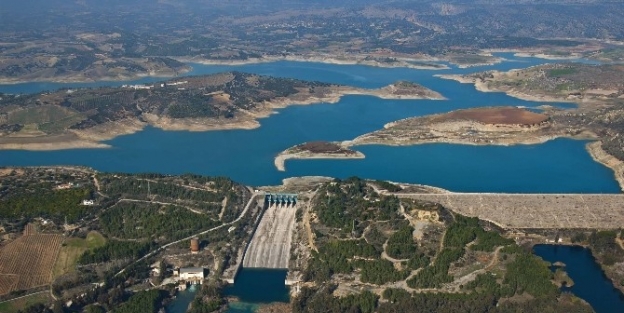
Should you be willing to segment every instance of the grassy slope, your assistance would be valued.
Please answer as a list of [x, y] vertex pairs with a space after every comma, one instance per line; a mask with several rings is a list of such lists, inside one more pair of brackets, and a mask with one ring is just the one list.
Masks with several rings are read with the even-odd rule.
[[62, 247], [53, 269], [53, 279], [73, 270], [79, 257], [86, 251], [102, 246], [106, 243], [106, 240], [99, 232], [91, 231], [85, 239], [79, 238], [69, 238], [65, 240]]

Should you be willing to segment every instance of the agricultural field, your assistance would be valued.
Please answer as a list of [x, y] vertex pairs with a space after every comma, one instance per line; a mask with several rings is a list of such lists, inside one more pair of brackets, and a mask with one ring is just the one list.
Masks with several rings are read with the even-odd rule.
[[0, 295], [4, 295], [13, 291], [30, 289], [35, 287], [47, 285], [51, 282], [52, 276], [52, 268], [59, 253], [63, 239], [63, 236], [56, 234], [46, 234], [38, 233], [34, 230], [34, 226], [29, 225], [24, 232], [24, 235], [9, 243], [0, 250]]
[[68, 238], [63, 243], [53, 268], [52, 277], [55, 278], [74, 270], [78, 259], [85, 251], [91, 250], [105, 245], [106, 241], [106, 238], [96, 231], [92, 231], [87, 234], [86, 238]]
[[52, 299], [49, 292], [46, 289], [46, 291], [21, 298], [1, 303], [0, 304], [0, 313], [13, 313], [38, 303], [48, 303], [52, 301]]

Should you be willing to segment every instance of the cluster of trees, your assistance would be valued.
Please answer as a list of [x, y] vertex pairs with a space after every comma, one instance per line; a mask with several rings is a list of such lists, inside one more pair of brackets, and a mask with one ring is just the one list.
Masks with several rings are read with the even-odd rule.
[[331, 285], [325, 286], [318, 289], [303, 287], [300, 293], [292, 302], [293, 313], [314, 313], [318, 312], [335, 313], [370, 313], [374, 312], [378, 302], [378, 296], [368, 291], [339, 298], [331, 295], [336, 286]]
[[470, 247], [471, 249], [477, 251], [485, 251], [489, 252], [493, 251], [495, 247], [509, 245], [514, 243], [513, 239], [508, 239], [503, 237], [498, 233], [494, 231], [485, 231], [479, 224], [478, 218], [473, 218], [456, 215], [453, 223], [449, 227], [444, 239], [444, 245], [452, 247], [462, 247], [476, 239], [476, 243]]
[[379, 188], [387, 190], [389, 192], [398, 192], [402, 190], [403, 189], [399, 186], [395, 184], [380, 180], [373, 181]]
[[86, 252], [78, 258], [78, 263], [83, 264], [100, 263], [112, 260], [129, 258], [138, 259], [146, 254], [156, 246], [153, 242], [142, 242], [128, 241], [108, 240], [105, 245]]
[[391, 257], [397, 259], [408, 259], [416, 253], [417, 249], [416, 245], [413, 238], [413, 233], [414, 229], [409, 225], [404, 225], [397, 231], [390, 236], [387, 242], [386, 253]]
[[191, 308], [187, 313], [208, 313], [218, 311], [225, 303], [222, 294], [222, 286], [215, 283], [208, 283], [203, 285], [201, 291], [192, 302]]
[[353, 262], [354, 266], [360, 269], [360, 278], [362, 282], [380, 285], [390, 282], [393, 282], [403, 280], [409, 276], [409, 271], [405, 270], [400, 271], [396, 270], [392, 262], [382, 259], [378, 260], [357, 260]]
[[424, 267], [430, 263], [430, 259], [428, 256], [421, 252], [417, 252], [412, 255], [407, 262], [407, 268], [411, 270], [415, 270]]
[[315, 209], [321, 222], [329, 227], [340, 228], [350, 231], [353, 221], [360, 222], [370, 220], [380, 221], [381, 220], [388, 220], [397, 217], [397, 213], [399, 206], [399, 202], [398, 198], [391, 196], [380, 196], [365, 184], [367, 181], [354, 177], [343, 181], [339, 180], [325, 184], [320, 190], [318, 194], [322, 195], [317, 201], [315, 205]]
[[559, 291], [557, 287], [551, 282], [553, 274], [548, 267], [547, 263], [538, 257], [528, 253], [520, 253], [515, 256], [513, 261], [507, 265], [506, 273], [503, 283], [509, 285], [516, 293], [521, 294], [526, 292], [535, 297], [549, 297], [558, 295]]
[[[624, 261], [624, 251], [615, 240], [619, 232], [611, 230], [612, 231], [594, 231], [589, 236], [584, 232], [578, 232], [571, 237], [571, 241], [574, 243], [581, 243], [588, 244], [592, 250], [593, 255], [600, 260], [601, 263], [608, 266], [615, 264], [615, 263]], [[620, 238], [624, 238], [624, 230], [620, 230], [619, 233]]]
[[81, 205], [82, 200], [87, 199], [91, 199], [92, 194], [92, 190], [88, 188], [76, 188], [61, 190], [51, 190], [49, 188], [38, 188], [31, 192], [20, 193], [0, 200], [0, 218], [29, 218], [41, 216], [46, 218], [50, 218], [56, 222], [62, 223], [66, 217], [68, 222], [74, 222], [85, 216], [93, 208]]
[[371, 225], [369, 229], [364, 235], [365, 238], [367, 242], [374, 246], [376, 250], [381, 251], [382, 251], [384, 243], [387, 241], [388, 237], [379, 230], [375, 225]]
[[[413, 288], [435, 288], [439, 287], [444, 283], [452, 282], [454, 278], [447, 274], [451, 264], [464, 256], [466, 244], [476, 240], [476, 243], [469, 248], [478, 251], [493, 251], [495, 247], [513, 244], [513, 240], [504, 238], [494, 231], [485, 231], [480, 227], [478, 219], [456, 215], [453, 221], [448, 227], [443, 240], [444, 247], [438, 254], [434, 263], [426, 267], [416, 275], [407, 281], [408, 285]], [[423, 256], [415, 260], [416, 265], [420, 265], [428, 259]]]
[[[219, 202], [223, 200], [226, 191], [219, 190], [215, 192], [200, 189], [186, 188], [175, 183], [158, 180], [149, 182], [149, 193], [155, 200], [164, 201], [182, 199], [186, 201], [207, 202]], [[142, 179], [138, 177], [124, 177], [117, 179], [104, 179], [102, 183], [104, 191], [110, 195], [116, 195], [136, 198], [139, 199], [147, 199], [148, 189], [148, 178]]]
[[128, 301], [124, 303], [117, 308], [112, 311], [114, 313], [125, 313], [148, 312], [157, 312], [162, 306], [162, 300], [166, 298], [167, 294], [165, 291], [156, 289], [151, 290], [139, 292], [130, 297]]
[[485, 312], [492, 313], [540, 313], [544, 312], [561, 313], [586, 313], [593, 312], [592, 308], [588, 305], [582, 303], [570, 295], [564, 294], [558, 297], [539, 297], [522, 301], [507, 301], [501, 302], [498, 295], [486, 292], [458, 293], [419, 293], [411, 294], [401, 289], [386, 289], [383, 294], [384, 299], [390, 300], [388, 302], [380, 303], [377, 309], [378, 312], [401, 313], [433, 312], [442, 313], [451, 313], [462, 312], [481, 313]]
[[496, 247], [501, 246], [505, 246], [510, 245], [514, 243], [513, 239], [505, 238], [501, 236], [498, 232], [492, 231], [485, 231], [481, 228], [477, 233], [477, 242], [469, 248], [475, 251], [483, 251], [492, 252]]
[[169, 205], [150, 204], [130, 202], [122, 202], [102, 213], [99, 221], [103, 231], [109, 235], [119, 238], [126, 239], [161, 239], [170, 240], [182, 238], [189, 236], [202, 229], [207, 229], [218, 225], [221, 223], [201, 214], [195, 213], [184, 207]]
[[63, 302], [60, 300], [56, 300], [53, 304], [51, 308], [41, 303], [39, 303], [33, 304], [21, 310], [18, 310], [17, 313], [64, 313], [68, 311], [66, 310], [65, 310]]
[[[483, 312], [499, 313], [536, 312], [553, 312], [557, 313], [574, 312], [592, 312], [591, 307], [582, 304], [570, 295], [561, 293], [551, 281], [553, 275], [546, 262], [535, 256], [524, 251], [514, 244], [502, 250], [511, 261], [506, 266], [504, 277], [497, 277], [492, 273], [479, 274], [476, 279], [461, 287], [467, 292], [459, 293], [410, 293], [403, 289], [387, 288], [383, 293], [383, 297], [388, 302], [380, 302], [372, 310], [379, 312]], [[331, 286], [324, 286], [315, 292], [311, 290], [304, 290], [299, 298], [295, 299], [293, 308], [295, 312], [314, 312], [313, 309], [322, 308], [327, 312], [338, 312], [340, 299], [331, 297]], [[500, 302], [500, 299], [526, 293], [531, 295], [524, 301], [508, 301]], [[443, 252], [437, 258], [455, 258], [463, 253], [457, 251], [453, 252]], [[350, 308], [340, 307], [345, 312], [365, 312]], [[365, 294], [351, 295], [352, 299], [361, 299]], [[325, 307], [321, 306], [323, 302], [329, 305]]]
[[409, 274], [409, 269], [420, 268], [421, 264], [428, 261], [427, 257], [421, 254], [413, 253], [413, 259], [409, 260], [407, 270], [400, 271], [396, 270], [392, 262], [386, 260], [380, 259], [380, 251], [362, 239], [357, 240], [332, 240], [321, 245], [318, 253], [313, 252], [312, 257], [304, 273], [304, 279], [309, 281], [313, 280], [320, 283], [329, 280], [334, 273], [352, 273], [355, 269], [359, 269], [361, 281], [380, 285], [389, 282], [399, 281], [405, 279]]
[[364, 240], [332, 240], [322, 245], [317, 253], [313, 251], [312, 256], [304, 273], [304, 280], [311, 281], [321, 282], [329, 280], [334, 273], [351, 273], [354, 269], [353, 265], [349, 260], [355, 257], [370, 258], [378, 259], [381, 253]]
[[[195, 94], [193, 95], [188, 95], [184, 97], [178, 97], [175, 103], [173, 103], [167, 107], [167, 115], [173, 118], [209, 117], [220, 117], [220, 109], [215, 106], [209, 105], [209, 98], [200, 94]], [[224, 116], [226, 117], [233, 117], [233, 113]], [[228, 111], [223, 112], [227, 113]]]
[[453, 281], [453, 277], [447, 274], [452, 263], [458, 260], [463, 256], [465, 252], [464, 248], [459, 248], [457, 247], [453, 248], [445, 247], [437, 256], [434, 263], [424, 268], [413, 277], [406, 282], [412, 288], [438, 288], [444, 283], [448, 283]]
[[602, 264], [609, 266], [615, 264], [615, 263], [624, 261], [624, 251], [615, 240], [617, 235], [617, 231], [600, 231], [596, 232], [593, 232], [587, 239], [593, 253], [600, 259]]

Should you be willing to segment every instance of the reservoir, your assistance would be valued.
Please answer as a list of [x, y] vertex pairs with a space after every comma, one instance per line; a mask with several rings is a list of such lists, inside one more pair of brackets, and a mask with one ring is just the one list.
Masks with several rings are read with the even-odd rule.
[[601, 313], [624, 312], [624, 298], [619, 290], [615, 289], [610, 281], [605, 276], [588, 249], [577, 246], [541, 245], [534, 246], [534, 253], [547, 261], [552, 263], [560, 261], [566, 264], [565, 269], [574, 282], [573, 287], [563, 287], [562, 291], [569, 291], [588, 302], [597, 313]]
[[[449, 100], [384, 100], [369, 96], [345, 96], [338, 104], [320, 104], [288, 107], [267, 118], [260, 120], [261, 127], [253, 130], [233, 130], [202, 132], [166, 131], [149, 127], [135, 134], [117, 137], [109, 142], [111, 149], [82, 149], [40, 152], [24, 151], [0, 151], [0, 166], [67, 165], [83, 165], [104, 171], [182, 173], [228, 176], [242, 183], [257, 186], [280, 184], [283, 178], [307, 175], [320, 175], [344, 178], [351, 176], [433, 185], [458, 192], [615, 193], [620, 191], [609, 169], [593, 161], [584, 149], [585, 142], [561, 139], [538, 145], [504, 147], [434, 144], [406, 147], [372, 146], [355, 147], [367, 156], [361, 160], [291, 160], [286, 163], [286, 172], [277, 172], [272, 159], [284, 149], [303, 142], [316, 140], [339, 141], [352, 139], [362, 134], [382, 128], [384, 124], [403, 118], [439, 113], [465, 108], [501, 105], [524, 106], [534, 108], [543, 103], [525, 101], [510, 97], [502, 93], [484, 93], [476, 91], [472, 85], [438, 78], [433, 75], [443, 73], [467, 73], [489, 69], [504, 70], [545, 63], [545, 59], [515, 58], [510, 54], [502, 54], [508, 61], [496, 65], [464, 69], [454, 68], [436, 71], [401, 68], [379, 68], [367, 66], [293, 62], [280, 62], [234, 66], [211, 66], [194, 64], [194, 70], [190, 74], [204, 74], [233, 70], [343, 84], [368, 88], [378, 88], [400, 80], [414, 81], [443, 94]], [[77, 84], [28, 83], [0, 86], [0, 92], [33, 92], [65, 86], [75, 87]], [[82, 83], [78, 86], [93, 86], [105, 84], [119, 85], [125, 82]], [[556, 103], [559, 107], [573, 107], [573, 104]], [[159, 80], [156, 78], [147, 78], [140, 81]]]
[[[368, 96], [345, 96], [339, 103], [288, 107], [267, 118], [260, 120], [261, 127], [253, 130], [232, 130], [203, 132], [165, 131], [151, 127], [135, 134], [117, 137], [109, 142], [111, 149], [81, 149], [39, 152], [0, 150], [0, 166], [83, 165], [103, 171], [126, 172], [156, 172], [172, 174], [190, 173], [227, 176], [241, 183], [256, 186], [280, 184], [285, 177], [319, 175], [343, 178], [352, 176], [432, 185], [460, 192], [555, 193], [616, 193], [621, 192], [611, 170], [593, 161], [585, 150], [586, 142], [566, 139], [557, 139], [539, 145], [497, 146], [475, 146], [444, 144], [432, 144], [404, 147], [374, 146], [359, 146], [354, 148], [366, 154], [365, 160], [293, 160], [286, 162], [286, 172], [277, 172], [272, 159], [284, 149], [303, 142], [315, 140], [342, 141], [382, 128], [384, 124], [403, 118], [439, 113], [465, 108], [506, 105], [536, 108], [544, 103], [524, 101], [499, 93], [484, 93], [476, 91], [472, 85], [438, 78], [434, 74], [458, 74], [490, 70], [506, 70], [532, 66], [553, 61], [530, 58], [516, 58], [511, 54], [498, 54], [508, 60], [499, 64], [465, 69], [427, 70], [294, 62], [280, 62], [234, 66], [192, 65], [194, 69], [187, 75], [200, 75], [234, 70], [269, 75], [335, 83], [367, 88], [379, 88], [400, 80], [412, 81], [439, 92], [448, 99], [443, 101], [421, 100], [384, 100]], [[554, 246], [535, 246], [535, 253], [549, 261], [562, 261], [568, 265], [569, 274], [576, 283], [570, 290], [590, 303], [597, 312], [624, 312], [624, 306], [587, 251], [581, 248]], [[236, 284], [226, 290], [226, 294], [239, 298], [230, 308], [231, 313], [253, 312], [260, 303], [288, 301], [288, 291], [284, 284], [285, 272], [244, 269], [239, 273]], [[31, 93], [62, 88], [110, 86], [153, 82], [163, 80], [158, 78], [146, 78], [130, 82], [105, 82], [76, 84], [46, 83], [29, 83], [0, 86], [0, 93]], [[170, 313], [184, 312], [195, 294], [191, 291], [181, 294], [167, 309]], [[550, 103], [559, 107], [570, 108], [574, 104]]]

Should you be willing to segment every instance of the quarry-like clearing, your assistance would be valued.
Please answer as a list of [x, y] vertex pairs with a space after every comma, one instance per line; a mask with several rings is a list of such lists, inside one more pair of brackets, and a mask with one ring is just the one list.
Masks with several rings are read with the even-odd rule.
[[529, 125], [539, 124], [548, 120], [548, 115], [536, 113], [524, 109], [513, 107], [492, 107], [490, 108], [478, 108], [462, 110], [459, 110], [443, 114], [431, 120], [431, 122], [442, 122], [456, 120], [469, 120], [487, 124]]

